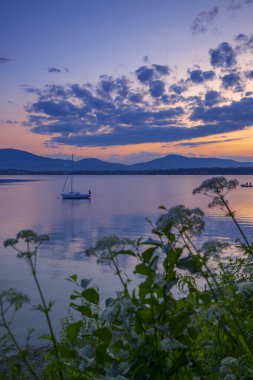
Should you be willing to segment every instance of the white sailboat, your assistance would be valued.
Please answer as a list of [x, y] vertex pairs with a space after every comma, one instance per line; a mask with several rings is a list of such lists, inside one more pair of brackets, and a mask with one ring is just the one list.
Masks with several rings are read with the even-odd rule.
[[72, 168], [70, 176], [70, 192], [64, 192], [66, 185], [67, 185], [69, 176], [66, 177], [65, 183], [63, 187], [63, 189], [61, 193], [62, 199], [91, 199], [91, 192], [89, 189], [88, 193], [81, 193], [77, 191], [74, 191], [73, 184], [73, 163], [74, 165], [73, 158], [73, 153], [72, 155]]

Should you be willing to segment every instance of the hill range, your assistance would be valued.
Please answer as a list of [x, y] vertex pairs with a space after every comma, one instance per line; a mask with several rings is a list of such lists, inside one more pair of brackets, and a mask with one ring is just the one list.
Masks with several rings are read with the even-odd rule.
[[[171, 154], [164, 157], [141, 163], [129, 165], [118, 163], [112, 163], [94, 158], [86, 158], [74, 162], [74, 172], [112, 172], [128, 172], [163, 171], [169, 170], [194, 169], [206, 169], [219, 168], [223, 169], [244, 168], [253, 168], [253, 162], [240, 162], [228, 159], [210, 158], [184, 157], [184, 156]], [[72, 160], [49, 158], [36, 155], [21, 150], [11, 149], [0, 149], [0, 169], [2, 172], [9, 171], [42, 172], [67, 172], [71, 170], [72, 164]]]

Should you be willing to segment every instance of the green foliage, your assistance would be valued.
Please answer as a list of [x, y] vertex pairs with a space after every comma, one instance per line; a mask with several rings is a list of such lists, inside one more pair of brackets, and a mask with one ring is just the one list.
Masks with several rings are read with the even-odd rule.
[[[37, 235], [30, 231], [23, 231], [14, 239], [8, 239], [4, 245], [13, 247], [18, 253], [18, 257], [25, 258], [30, 267], [43, 302], [37, 308], [44, 313], [49, 325], [49, 338], [53, 348], [46, 361], [46, 366], [43, 375], [45, 379], [105, 379], [109, 380], [146, 379], [158, 380], [169, 379], [253, 379], [253, 291], [252, 244], [245, 235], [225, 197], [228, 192], [235, 189], [238, 184], [236, 180], [226, 180], [223, 176], [204, 181], [201, 186], [194, 190], [195, 194], [202, 193], [211, 198], [210, 207], [219, 207], [234, 221], [243, 242], [236, 242], [237, 255], [231, 253], [231, 246], [226, 242], [212, 240], [206, 242], [201, 246], [197, 246], [196, 239], [204, 230], [203, 212], [199, 208], [189, 209], [181, 205], [174, 207], [169, 210], [162, 206], [163, 213], [154, 225], [150, 222], [152, 229], [150, 239], [139, 238], [136, 242], [112, 236], [99, 240], [94, 248], [87, 250], [86, 255], [94, 257], [99, 265], [108, 265], [121, 282], [122, 288], [114, 298], [107, 299], [102, 308], [98, 289], [92, 286], [91, 279], [79, 279], [74, 274], [68, 279], [77, 286], [70, 296], [70, 306], [71, 316], [63, 325], [63, 336], [58, 341], [54, 335], [49, 315], [53, 303], [46, 303], [36, 276], [36, 266], [37, 250], [46, 237]], [[126, 276], [120, 265], [122, 255], [134, 258], [135, 266], [131, 279]], [[14, 292], [10, 297], [0, 296], [0, 301], [17, 309], [27, 300], [23, 295], [16, 297]], [[8, 337], [15, 341], [5, 317], [5, 313], [1, 313], [2, 325], [7, 331]], [[138, 285], [134, 289], [128, 285], [134, 277], [138, 278]], [[18, 249], [20, 240], [28, 245], [24, 252]], [[38, 376], [30, 365], [27, 361], [27, 367], [32, 377]], [[21, 357], [26, 360], [25, 352], [14, 344]]]

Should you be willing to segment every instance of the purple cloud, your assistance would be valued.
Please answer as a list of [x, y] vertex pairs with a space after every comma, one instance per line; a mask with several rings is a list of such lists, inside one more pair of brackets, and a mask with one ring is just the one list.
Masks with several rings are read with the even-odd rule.
[[222, 83], [222, 87], [226, 89], [232, 88], [236, 92], [244, 91], [243, 90], [243, 88], [241, 84], [240, 76], [239, 74], [235, 72], [236, 73], [231, 73], [223, 76], [222, 78], [221, 76]]
[[213, 67], [228, 68], [229, 68], [233, 67], [236, 63], [236, 53], [230, 45], [226, 42], [221, 42], [216, 49], [212, 49], [209, 51], [210, 57], [210, 62]]
[[0, 57], [0, 64], [4, 64], [12, 61], [12, 60], [6, 57]]
[[191, 29], [192, 34], [201, 34], [205, 33], [208, 29], [208, 27], [218, 15], [219, 11], [219, 8], [216, 6], [211, 9], [212, 10], [204, 11], [200, 12], [197, 17], [193, 21], [190, 29]]
[[196, 84], [199, 84], [209, 80], [213, 80], [215, 76], [215, 72], [211, 70], [209, 71], [203, 71], [199, 69], [194, 69], [196, 70], [188, 70], [189, 76], [190, 81]]
[[50, 73], [60, 73], [61, 71], [61, 70], [55, 67], [51, 67], [46, 70]]

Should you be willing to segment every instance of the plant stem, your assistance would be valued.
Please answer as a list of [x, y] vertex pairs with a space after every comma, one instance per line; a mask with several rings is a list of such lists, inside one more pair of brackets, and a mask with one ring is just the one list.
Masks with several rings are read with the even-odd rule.
[[236, 219], [234, 215], [234, 214], [230, 208], [222, 195], [220, 195], [220, 198], [223, 203], [225, 207], [228, 212], [228, 214], [232, 219], [236, 226], [243, 238], [247, 246], [251, 252], [252, 254], [252, 249], [250, 244], [244, 232], [239, 224]]
[[44, 310], [43, 310], [46, 317], [47, 322], [52, 340], [56, 357], [58, 365], [58, 369], [60, 378], [62, 380], [64, 379], [63, 373], [61, 368], [61, 364], [59, 354], [57, 347], [57, 343], [53, 329], [51, 321], [49, 314], [49, 312], [44, 296], [37, 277], [35, 268], [34, 267], [31, 259], [29, 259], [32, 271], [32, 274], [34, 278], [42, 303]]
[[40, 380], [38, 376], [33, 369], [30, 364], [24, 356], [23, 358], [23, 352], [17, 341], [10, 328], [5, 318], [5, 314], [3, 309], [3, 305], [1, 303], [1, 317], [3, 322], [2, 326], [6, 329], [11, 339], [12, 340], [17, 351], [22, 358], [23, 361], [27, 367], [29, 371], [36, 380]]

